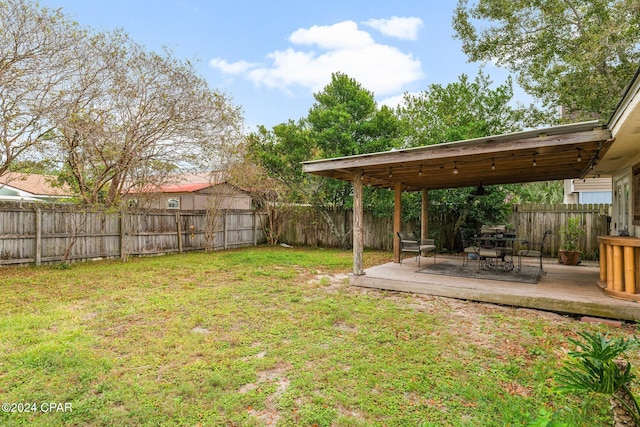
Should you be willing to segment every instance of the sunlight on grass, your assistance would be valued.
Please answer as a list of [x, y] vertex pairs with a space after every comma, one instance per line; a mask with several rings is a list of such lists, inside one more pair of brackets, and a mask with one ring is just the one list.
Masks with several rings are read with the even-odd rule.
[[[556, 412], [568, 425], [608, 426], [608, 402], [578, 399], [551, 393], [551, 379], [567, 349], [566, 338], [580, 331], [606, 328], [538, 312], [438, 298], [352, 288], [344, 274], [351, 270], [352, 254], [347, 251], [258, 247], [207, 254], [201, 253], [134, 259], [125, 264], [118, 261], [73, 264], [70, 269], [42, 268], [7, 268], [2, 271], [2, 287], [5, 296], [0, 307], [0, 392], [3, 402], [59, 402], [72, 404], [72, 412], [0, 412], [0, 425], [81, 425], [104, 426], [147, 425], [244, 425], [393, 426], [416, 425], [433, 426], [524, 425], [543, 408]], [[390, 259], [388, 253], [366, 252], [364, 261], [370, 264]], [[616, 329], [615, 334], [633, 334], [633, 329]]]

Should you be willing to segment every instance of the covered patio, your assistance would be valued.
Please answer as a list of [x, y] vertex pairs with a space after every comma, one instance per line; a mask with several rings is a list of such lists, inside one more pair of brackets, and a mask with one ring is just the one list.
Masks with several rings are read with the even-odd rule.
[[427, 239], [429, 226], [428, 209], [428, 192], [432, 189], [452, 188], [594, 177], [598, 175], [596, 167], [613, 142], [610, 131], [597, 121], [586, 122], [462, 141], [384, 152], [304, 162], [302, 167], [305, 172], [335, 179], [353, 182], [353, 223], [354, 275], [364, 275], [362, 260], [363, 242], [363, 185], [392, 189], [395, 196], [393, 225], [394, 243], [393, 261], [399, 264], [401, 252], [397, 232], [401, 231], [401, 196], [404, 191], [420, 191], [422, 195], [421, 224], [421, 238]]
[[[604, 294], [598, 282], [601, 273], [598, 265], [571, 267], [557, 264], [557, 260], [547, 260], [545, 268], [549, 273], [535, 285], [502, 281], [464, 278], [420, 273], [417, 262], [408, 258], [400, 264], [401, 250], [397, 234], [401, 227], [401, 196], [403, 191], [420, 191], [422, 195], [421, 238], [427, 239], [429, 223], [427, 206], [429, 190], [436, 189], [596, 177], [600, 174], [598, 165], [614, 142], [610, 130], [597, 121], [592, 121], [496, 136], [379, 153], [313, 161], [303, 163], [303, 170], [318, 175], [352, 182], [354, 202], [353, 229], [353, 285], [374, 288], [419, 293], [583, 315], [630, 320], [640, 320], [640, 306], [637, 302], [618, 300]], [[362, 261], [363, 251], [363, 185], [392, 189], [395, 195], [394, 218], [394, 243], [393, 262], [364, 270]], [[438, 256], [439, 262], [447, 257]]]

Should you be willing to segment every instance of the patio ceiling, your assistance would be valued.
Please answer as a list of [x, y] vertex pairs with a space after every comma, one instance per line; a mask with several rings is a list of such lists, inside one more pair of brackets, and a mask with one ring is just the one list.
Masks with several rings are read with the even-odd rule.
[[304, 172], [351, 182], [355, 174], [362, 172], [362, 181], [364, 185], [383, 188], [394, 188], [396, 183], [401, 183], [404, 191], [417, 191], [423, 189], [454, 188], [487, 185], [595, 177], [597, 171], [593, 169], [612, 143], [611, 132], [596, 121], [592, 121], [449, 143], [370, 154], [303, 162]]

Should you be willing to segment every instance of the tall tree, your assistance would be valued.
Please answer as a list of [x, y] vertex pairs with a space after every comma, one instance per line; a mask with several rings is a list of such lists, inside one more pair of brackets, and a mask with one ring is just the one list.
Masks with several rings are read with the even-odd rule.
[[83, 202], [90, 204], [103, 203], [107, 205], [117, 204], [121, 194], [133, 188], [146, 188], [163, 183], [169, 173], [177, 173], [189, 168], [202, 170], [204, 161], [221, 160], [218, 149], [240, 140], [241, 114], [224, 95], [209, 89], [205, 81], [195, 73], [190, 63], [176, 59], [168, 51], [161, 54], [147, 51], [130, 40], [124, 33], [95, 34], [78, 47], [77, 58], [79, 72], [67, 83], [65, 93], [66, 108], [55, 117], [56, 130], [55, 139], [65, 164], [66, 179], [76, 188]]
[[[353, 155], [387, 150], [399, 144], [400, 130], [399, 123], [393, 112], [386, 107], [378, 108], [372, 93], [364, 88], [355, 80], [342, 73], [334, 73], [330, 82], [323, 90], [314, 95], [316, 101], [309, 111], [307, 118], [296, 122], [291, 121], [276, 126], [271, 130], [262, 128], [251, 136], [251, 150], [260, 164], [274, 177], [287, 185], [294, 200], [312, 204], [324, 218], [332, 232], [345, 247], [350, 245], [350, 230], [343, 220], [343, 226], [339, 226], [326, 211], [327, 208], [348, 209], [353, 206], [351, 184], [328, 179], [321, 179], [303, 173], [300, 162], [315, 159]], [[377, 197], [366, 198], [377, 201], [366, 206], [372, 211], [379, 212], [378, 206], [389, 206], [388, 200], [391, 195], [383, 189]], [[367, 189], [372, 192], [377, 190]]]
[[528, 92], [540, 100], [548, 107], [565, 107], [585, 118], [597, 115], [605, 119], [610, 117], [620, 96], [636, 70], [640, 61], [640, 0], [541, 0], [532, 2], [527, 0], [480, 0], [471, 6], [468, 0], [459, 0], [452, 22], [457, 36], [463, 42], [463, 50], [471, 61], [491, 61], [516, 73], [518, 83]]
[[37, 150], [45, 141], [53, 126], [47, 116], [61, 105], [60, 87], [69, 77], [73, 69], [72, 60], [73, 48], [84, 35], [77, 25], [68, 20], [58, 11], [53, 11], [40, 7], [35, 3], [28, 0], [3, 0], [0, 4], [0, 176], [10, 168], [17, 170], [19, 163], [37, 159]]
[[[458, 80], [445, 86], [434, 84], [427, 89], [417, 94], [406, 94], [402, 105], [397, 112], [404, 134], [404, 143], [406, 147], [423, 146], [513, 132], [551, 120], [549, 114], [538, 110], [532, 106], [512, 106], [513, 93], [511, 79], [494, 88], [489, 76], [480, 72], [473, 81], [465, 75], [460, 76]], [[487, 186], [484, 195], [473, 195], [473, 188], [436, 190], [430, 192], [430, 216], [432, 223], [437, 224], [438, 235], [432, 236], [438, 239], [443, 247], [453, 250], [458, 228], [464, 225], [471, 229], [479, 228], [483, 223], [496, 223], [504, 221], [508, 212], [507, 198], [511, 188], [507, 186]], [[417, 219], [419, 214], [418, 203], [412, 200], [414, 196], [407, 194], [405, 206], [414, 207], [408, 211], [408, 217]], [[480, 176], [477, 184], [481, 184]]]

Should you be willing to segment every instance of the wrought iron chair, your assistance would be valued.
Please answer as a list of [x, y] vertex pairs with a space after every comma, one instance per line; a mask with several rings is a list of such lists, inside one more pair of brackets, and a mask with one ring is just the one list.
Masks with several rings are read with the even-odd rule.
[[495, 247], [483, 247], [477, 242], [472, 243], [468, 242], [465, 233], [464, 228], [460, 226], [460, 233], [463, 246], [463, 250], [465, 254], [463, 258], [463, 268], [468, 266], [469, 254], [474, 254], [478, 261], [478, 272], [483, 266], [483, 262], [486, 270], [492, 269], [497, 259], [501, 257], [502, 253], [501, 249]]
[[405, 252], [411, 252], [416, 253], [416, 257], [419, 267], [420, 265], [420, 257], [422, 252], [433, 252], [434, 256], [434, 263], [435, 265], [437, 255], [435, 243], [433, 239], [419, 239], [414, 232], [398, 232], [397, 234], [400, 240], [400, 246], [401, 250], [400, 263], [402, 263], [402, 254]]
[[526, 249], [519, 250], [517, 254], [518, 256], [518, 271], [520, 271], [522, 266], [522, 257], [526, 257], [539, 258], [539, 264], [542, 274], [546, 276], [547, 272], [543, 268], [542, 260], [542, 256], [544, 248], [545, 241], [548, 235], [553, 232], [550, 230], [546, 230], [543, 236], [542, 241], [538, 243], [534, 242], [524, 241], [523, 243], [526, 247]]

